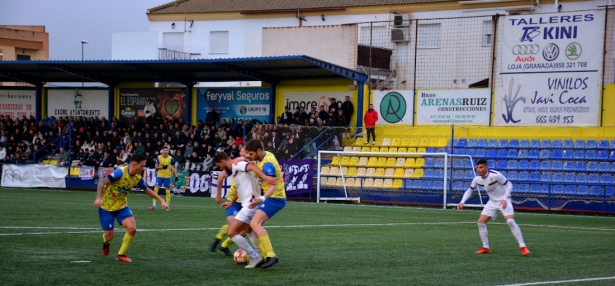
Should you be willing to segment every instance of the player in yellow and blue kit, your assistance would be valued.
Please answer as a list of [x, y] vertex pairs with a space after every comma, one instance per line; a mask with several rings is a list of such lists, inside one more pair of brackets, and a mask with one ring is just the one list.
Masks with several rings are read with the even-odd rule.
[[263, 228], [263, 224], [285, 206], [286, 202], [286, 195], [284, 185], [284, 181], [281, 168], [277, 160], [273, 154], [265, 151], [261, 141], [253, 139], [248, 142], [245, 147], [246, 159], [255, 161], [260, 170], [255, 170], [254, 173], [263, 179], [262, 187], [265, 191], [265, 195], [253, 199], [249, 206], [250, 208], [259, 207], [251, 221], [250, 226], [258, 237], [259, 247], [264, 254], [265, 261], [260, 268], [264, 269], [268, 268], [277, 263], [279, 259], [273, 250], [267, 231]]
[[[157, 195], [160, 188], [165, 189], [166, 195], [166, 199], [167, 207], [162, 209], [169, 212], [169, 208], [171, 197], [171, 178], [173, 174], [177, 174], [177, 171], [175, 167], [175, 161], [173, 157], [169, 155], [169, 148], [166, 146], [164, 146], [161, 151], [161, 155], [156, 156], [156, 161], [155, 168], [157, 171], [157, 176], [154, 191]], [[149, 207], [148, 210], [156, 210], [156, 201], [154, 198], [152, 207]]]
[[132, 262], [132, 260], [125, 255], [136, 232], [136, 223], [133, 214], [127, 204], [127, 198], [133, 187], [137, 186], [145, 191], [147, 195], [159, 201], [164, 209], [166, 203], [146, 185], [141, 175], [145, 167], [145, 163], [146, 159], [141, 155], [132, 155], [129, 166], [123, 166], [117, 169], [100, 181], [98, 185], [96, 198], [94, 204], [99, 210], [99, 217], [101, 225], [104, 231], [103, 236], [103, 245], [102, 249], [104, 257], [108, 255], [111, 241], [114, 237], [114, 221], [116, 220], [125, 227], [126, 233], [116, 259], [123, 262]]

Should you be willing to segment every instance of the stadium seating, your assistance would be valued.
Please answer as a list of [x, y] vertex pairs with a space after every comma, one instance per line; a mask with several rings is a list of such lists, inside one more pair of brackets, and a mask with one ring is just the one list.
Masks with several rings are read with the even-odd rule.
[[597, 141], [593, 139], [589, 139], [586, 141], [585, 148], [588, 149], [596, 149], [597, 147]]
[[358, 167], [356, 176], [359, 177], [365, 177], [366, 175], [366, 168], [359, 168]]
[[530, 181], [540, 181], [540, 176], [541, 178], [540, 172], [534, 171], [535, 172], [531, 172], [529, 178]]
[[359, 161], [357, 166], [366, 166], [368, 163], [368, 158], [366, 157], [361, 157], [360, 156]]
[[392, 142], [392, 139], [390, 138], [384, 138], [381, 144], [379, 145], [384, 146], [390, 146]]
[[584, 140], [579, 139], [575, 141], [574, 146], [575, 149], [584, 149], [585, 147], [585, 140]]
[[411, 168], [415, 166], [415, 159], [413, 158], [407, 158], [405, 162], [405, 163], [404, 167], [409, 168]]
[[521, 170], [525, 170], [529, 169], [529, 161], [525, 160], [519, 160], [518, 166], [517, 169]]
[[507, 179], [512, 180], [517, 180], [518, 175], [517, 171], [509, 171], [507, 174]]
[[374, 175], [376, 177], [383, 177], [385, 173], [385, 169], [383, 168], [376, 168]]
[[586, 168], [586, 164], [584, 163], [586, 162], [578, 161], [574, 163], [574, 170], [577, 171], [584, 171]]
[[563, 168], [563, 161], [555, 160], [553, 162], [552, 160], [551, 169], [554, 170], [562, 170]]
[[529, 146], [530, 144], [528, 139], [521, 139], [519, 142], [519, 148], [529, 148]]
[[382, 186], [382, 189], [389, 189], [393, 188], [393, 179], [385, 179]]
[[498, 143], [498, 148], [508, 148], [509, 146], [509, 144], [508, 139], [500, 139]]
[[421, 189], [422, 187], [422, 180], [413, 180], [412, 187], [412, 188], [417, 189]]
[[551, 168], [551, 161], [547, 160], [542, 160], [544, 161], [540, 161], [540, 169], [543, 170], [550, 170]]
[[563, 182], [564, 180], [564, 174], [561, 172], [554, 172], [552, 176], [552, 180], [550, 181], [555, 182]]
[[565, 173], [564, 178], [564, 182], [574, 182], [576, 178], [575, 179], [575, 174], [573, 173]]
[[373, 185], [372, 188], [377, 189], [383, 189], [384, 185], [384, 180], [382, 179], [374, 179]]
[[562, 148], [570, 149], [574, 147], [574, 143], [573, 140], [569, 139], [566, 139], [563, 141]]
[[589, 171], [597, 171], [598, 169], [598, 163], [599, 162], [591, 161], [587, 163], [586, 170]]
[[558, 139], [554, 139], [551, 144], [551, 148], [563, 148], [563, 145], [562, 140]]
[[575, 181], [578, 183], [583, 183], [587, 182], [588, 178], [587, 174], [585, 173], [577, 173]]
[[589, 191], [589, 195], [600, 196], [603, 194], [601, 186], [590, 186]]
[[384, 177], [390, 178], [394, 177], [395, 173], [395, 169], [393, 168], [386, 168], [384, 173]]
[[539, 151], [536, 149], [530, 149], [527, 157], [529, 159], [537, 159], [539, 156]]
[[609, 162], [600, 162], [598, 166], [598, 171], [605, 172], [609, 171], [611, 168], [611, 166]]
[[589, 186], [587, 185], [579, 185], [577, 188], [577, 195], [588, 195], [589, 193]]
[[475, 138], [471, 138], [467, 140], [467, 145], [466, 147], [472, 148], [477, 147], [477, 139]]
[[588, 180], [586, 180], [590, 183], [599, 183], [600, 179], [600, 178], [599, 174], [595, 173], [591, 173], [590, 175], [589, 173]]
[[357, 176], [357, 172], [358, 172], [356, 167], [350, 167], [349, 169], [348, 167], [348, 172], [347, 172], [346, 176], [352, 177]]
[[506, 170], [507, 168], [507, 161], [505, 160], [498, 160], [496, 165], [496, 169], [499, 170]]
[[518, 165], [518, 161], [516, 160], [508, 160], [507, 163], [507, 169], [517, 169]]
[[498, 147], [498, 143], [497, 139], [488, 139], [487, 143], [487, 147], [490, 148], [496, 148]]
[[612, 183], [613, 181], [613, 179], [611, 174], [602, 174], [600, 178], [600, 183], [605, 183], [603, 184]]
[[517, 158], [524, 159], [528, 158], [528, 153], [530, 152], [526, 149], [522, 149], [518, 151]]
[[396, 168], [394, 172], [394, 173], [393, 177], [397, 178], [401, 178], [404, 177], [404, 171], [406, 171], [402, 168]]
[[487, 143], [487, 139], [479, 139], [477, 142], [477, 147], [484, 148], [486, 148], [488, 144]]
[[575, 195], [576, 193], [576, 185], [566, 185], [565, 188], [565, 194], [570, 195]]
[[530, 191], [528, 192], [533, 193], [540, 193], [541, 191], [541, 184], [531, 184], [530, 187]]
[[423, 169], [415, 169], [413, 175], [414, 178], [422, 178], [424, 174], [424, 173]]
[[552, 188], [552, 193], [557, 194], [563, 194], [565, 189], [564, 190], [564, 185], [553, 185]]
[[389, 147], [388, 153], [389, 152], [398, 152], [398, 148], [396, 147]]
[[376, 166], [381, 167], [383, 167], [387, 165], [387, 158], [383, 157], [379, 157], [377, 160]]
[[544, 172], [541, 174], [540, 181], [545, 182], [550, 182], [552, 178], [552, 176], [550, 172]]
[[598, 150], [597, 154], [596, 159], [601, 160], [607, 160], [609, 156], [608, 150]]
[[521, 171], [520, 173], [519, 171], [518, 179], [522, 181], [525, 181], [529, 180], [529, 172], [525, 171]]
[[531, 160], [529, 163], [529, 169], [532, 170], [536, 170], [540, 169], [540, 161], [538, 160]]
[[392, 138], [391, 146], [398, 147], [402, 146], [402, 139], [400, 138]]
[[598, 149], [607, 149], [609, 148], [609, 144], [608, 140], [599, 140], [597, 146]]
[[563, 153], [562, 150], [558, 149], [553, 149], [555, 150], [552, 150], [550, 158], [553, 159], [561, 159], [563, 157]]
[[[562, 158], [565, 159], [572, 159], [573, 157], [573, 150], [562, 150]], [[582, 150], [578, 150], [581, 151], [582, 153]]]
[[400, 189], [404, 188], [404, 181], [400, 179], [395, 179], [394, 181], [393, 179], [393, 184], [392, 188], [395, 189]]
[[363, 184], [363, 188], [370, 189], [368, 188], [373, 188], [374, 183], [374, 179], [370, 178], [366, 178], [365, 180], [364, 178]]
[[529, 184], [521, 183], [523, 184], [519, 184], [519, 189], [518, 191], [522, 193], [529, 193]]
[[551, 140], [547, 139], [543, 139], [540, 144], [539, 148], [543, 149], [548, 148], [552, 148]]
[[425, 168], [423, 177], [426, 178], [430, 178], [434, 177], [434, 170], [432, 169], [426, 169]]
[[605, 186], [605, 194], [607, 197], [611, 197], [615, 195], [615, 186], [609, 185], [611, 186]]

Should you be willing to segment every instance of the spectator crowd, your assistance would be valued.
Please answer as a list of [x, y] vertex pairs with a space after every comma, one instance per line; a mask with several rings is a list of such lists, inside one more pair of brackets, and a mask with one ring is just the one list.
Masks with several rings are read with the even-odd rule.
[[[53, 160], [60, 166], [76, 166], [115, 167], [127, 163], [132, 154], [141, 154], [147, 157], [146, 168], [154, 168], [156, 158], [164, 146], [169, 147], [169, 154], [173, 156], [179, 169], [206, 171], [216, 169], [213, 160], [217, 152], [225, 152], [232, 158], [238, 157], [245, 140], [254, 139], [262, 140], [267, 151], [274, 153], [279, 160], [300, 159], [318, 146], [331, 136], [336, 136], [324, 147], [333, 147], [338, 146], [346, 134], [354, 108], [348, 96], [344, 103], [332, 99], [328, 108], [321, 104], [318, 112], [314, 106], [307, 114], [303, 107], [298, 107], [293, 114], [287, 108], [272, 126], [253, 120], [222, 119], [212, 106], [206, 116], [205, 122], [199, 120], [195, 126], [184, 123], [182, 118], [173, 121], [159, 117], [151, 118], [135, 117], [128, 121], [119, 121], [114, 117], [109, 120], [104, 117], [45, 117], [37, 123], [34, 117], [11, 118], [0, 114], [0, 164], [29, 164], [44, 158], [44, 163]], [[337, 127], [328, 129], [327, 134], [306, 147], [326, 127]]]

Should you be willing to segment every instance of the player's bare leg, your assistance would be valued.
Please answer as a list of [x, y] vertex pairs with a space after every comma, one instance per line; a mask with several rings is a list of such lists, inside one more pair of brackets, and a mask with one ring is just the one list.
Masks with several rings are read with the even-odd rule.
[[250, 257], [248, 265], [244, 268], [253, 268], [257, 266], [262, 260], [261, 256], [248, 242], [243, 236], [240, 232], [244, 229], [249, 225], [244, 222], [239, 220], [235, 220], [229, 227], [228, 236], [236, 243], [238, 247], [246, 251]]

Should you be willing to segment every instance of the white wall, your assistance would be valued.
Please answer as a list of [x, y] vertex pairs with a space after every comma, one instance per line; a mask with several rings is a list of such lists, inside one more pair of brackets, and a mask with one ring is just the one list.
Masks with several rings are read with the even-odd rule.
[[147, 32], [137, 32], [115, 33], [112, 34], [112, 60], [147, 60], [158, 59], [158, 51], [160, 39], [159, 40], [161, 34], [156, 31], [151, 31]]

